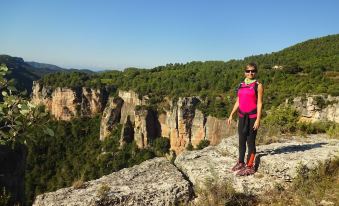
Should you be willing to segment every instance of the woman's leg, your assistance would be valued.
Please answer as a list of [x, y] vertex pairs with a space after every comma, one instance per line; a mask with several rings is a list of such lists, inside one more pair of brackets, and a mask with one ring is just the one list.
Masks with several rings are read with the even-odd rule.
[[247, 138], [246, 135], [244, 135], [242, 131], [244, 126], [243, 123], [242, 119], [243, 118], [239, 117], [238, 127], [239, 141], [239, 162], [244, 163], [245, 163], [244, 160], [245, 155], [246, 151], [246, 142]]
[[256, 152], [255, 139], [256, 141], [257, 130], [254, 130], [253, 127], [256, 120], [256, 118], [251, 118], [250, 121], [249, 136], [247, 138], [248, 153], [247, 156], [247, 166], [253, 166], [254, 162], [254, 160]]

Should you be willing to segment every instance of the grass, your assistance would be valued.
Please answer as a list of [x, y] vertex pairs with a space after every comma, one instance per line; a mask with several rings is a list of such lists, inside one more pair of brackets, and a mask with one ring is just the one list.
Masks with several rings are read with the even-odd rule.
[[217, 206], [221, 205], [230, 206], [249, 206], [256, 205], [257, 201], [257, 197], [250, 195], [244, 195], [246, 194], [236, 192], [234, 188], [232, 186], [230, 182], [219, 181], [209, 180], [211, 181], [207, 181], [205, 185], [207, 189], [203, 189], [200, 187], [196, 187], [196, 193], [197, 193], [199, 197], [197, 202], [192, 205], [201, 205]]
[[256, 142], [257, 145], [264, 145], [276, 142], [281, 142], [287, 139], [289, 139], [289, 137], [294, 136], [307, 137], [308, 134], [327, 134], [328, 137], [334, 139], [339, 139], [339, 124], [332, 121], [323, 121], [319, 122], [310, 123], [302, 122], [298, 122], [296, 125], [296, 130], [292, 132], [293, 131], [285, 132], [281, 132], [280, 128], [275, 126], [273, 126], [268, 123], [261, 125], [259, 129], [258, 130]]
[[215, 170], [211, 166], [211, 177], [204, 180], [204, 184], [198, 184], [194, 186], [194, 190], [198, 197], [197, 201], [196, 201], [190, 205], [197, 206], [203, 205], [216, 206], [222, 205], [229, 206], [250, 206], [254, 205], [257, 201], [256, 197], [252, 195], [248, 195], [241, 193], [236, 192], [232, 185], [230, 181], [225, 180], [221, 180], [218, 176]]
[[85, 185], [83, 179], [81, 179], [74, 181], [72, 184], [73, 188], [76, 189], [80, 189], [85, 188]]
[[330, 162], [318, 165], [319, 167], [313, 170], [309, 170], [302, 167], [299, 171], [299, 175], [293, 181], [291, 187], [285, 190], [282, 188], [277, 188], [272, 191], [268, 192], [261, 197], [259, 201], [260, 205], [275, 205], [279, 206], [286, 205], [296, 205], [294, 206], [303, 205], [320, 205], [320, 201], [333, 203], [333, 205], [339, 205], [339, 158], [334, 159], [336, 160]]

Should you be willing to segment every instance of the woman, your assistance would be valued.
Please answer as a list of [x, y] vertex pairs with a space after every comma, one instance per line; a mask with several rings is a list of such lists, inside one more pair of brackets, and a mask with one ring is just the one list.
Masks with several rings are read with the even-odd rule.
[[[236, 164], [232, 169], [232, 171], [237, 171], [237, 175], [250, 175], [255, 173], [254, 160], [256, 152], [255, 143], [256, 136], [260, 123], [260, 119], [262, 111], [263, 88], [262, 84], [257, 81], [255, 77], [258, 71], [256, 63], [250, 63], [246, 66], [245, 73], [245, 79], [239, 86], [237, 90], [237, 99], [230, 116], [227, 121], [228, 125], [230, 125], [234, 114], [239, 107], [238, 115], [239, 115], [238, 131], [239, 135], [239, 158]], [[246, 149], [246, 142], [248, 147], [248, 151], [246, 165], [244, 160]]]

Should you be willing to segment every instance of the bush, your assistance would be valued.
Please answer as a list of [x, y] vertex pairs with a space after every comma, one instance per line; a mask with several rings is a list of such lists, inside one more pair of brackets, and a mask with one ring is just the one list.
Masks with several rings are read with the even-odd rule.
[[280, 133], [286, 133], [295, 132], [297, 128], [297, 124], [299, 116], [299, 115], [298, 111], [293, 108], [289, 106], [279, 106], [277, 107], [272, 107], [271, 111], [270, 112], [263, 120], [263, 125], [267, 128], [272, 128], [272, 130], [276, 130], [277, 128]]
[[194, 150], [194, 148], [191, 142], [189, 142], [186, 148], [189, 152], [190, 151]]
[[110, 190], [110, 188], [107, 184], [103, 183], [102, 183], [100, 187], [98, 189], [97, 193], [100, 198], [103, 198], [107, 196]]
[[308, 167], [299, 167], [297, 177], [293, 181], [291, 187], [285, 190], [278, 188], [272, 191], [269, 191], [262, 195], [259, 201], [260, 205], [323, 205], [319, 203], [323, 200], [333, 203], [328, 205], [337, 205], [339, 200], [339, 196], [333, 194], [338, 194], [339, 183], [338, 180], [338, 175], [339, 159], [337, 158], [329, 162], [319, 164], [317, 168], [311, 169], [306, 168]]
[[308, 134], [327, 133], [326, 132], [331, 129], [329, 128], [335, 129], [336, 125], [334, 122], [326, 121], [319, 121], [317, 122], [311, 123], [301, 122], [303, 123], [298, 123], [297, 128], [302, 132], [304, 132]]
[[170, 142], [169, 138], [163, 137], [159, 137], [155, 139], [151, 144], [153, 148], [155, 153], [159, 156], [164, 156], [165, 154], [169, 152], [170, 146]]
[[334, 124], [330, 126], [326, 131], [327, 134], [332, 138], [334, 138], [339, 139], [339, 124]]
[[236, 206], [246, 206], [257, 205], [257, 199], [256, 197], [252, 195], [248, 195], [241, 193], [236, 192], [231, 183], [230, 182], [222, 181], [213, 178], [213, 179], [205, 181], [206, 187], [207, 188], [197, 187], [195, 189], [199, 195], [199, 199], [197, 203], [197, 205], [215, 205]]
[[201, 140], [197, 146], [198, 151], [199, 150], [204, 148], [210, 145], [210, 141], [208, 140]]

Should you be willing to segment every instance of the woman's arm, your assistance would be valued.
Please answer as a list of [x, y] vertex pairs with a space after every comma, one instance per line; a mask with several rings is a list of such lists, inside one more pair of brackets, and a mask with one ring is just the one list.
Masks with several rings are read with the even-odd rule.
[[230, 117], [231, 119], [233, 115], [237, 110], [239, 106], [239, 98], [237, 95], [237, 99], [235, 103], [232, 111], [230, 115]]
[[230, 125], [232, 121], [233, 115], [237, 110], [239, 106], [239, 99], [237, 96], [237, 99], [235, 103], [232, 111], [228, 119], [227, 120], [227, 124]]
[[261, 116], [262, 112], [263, 99], [264, 89], [262, 84], [260, 83], [259, 82], [258, 88], [258, 92], [257, 107], [257, 121], [260, 121]]

